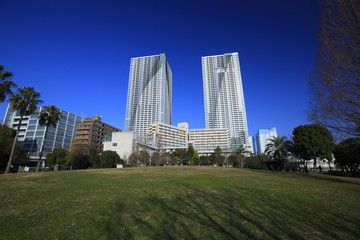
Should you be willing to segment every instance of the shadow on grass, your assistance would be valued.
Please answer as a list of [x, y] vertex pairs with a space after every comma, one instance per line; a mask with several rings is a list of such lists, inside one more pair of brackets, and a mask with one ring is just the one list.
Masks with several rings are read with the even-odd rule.
[[[107, 216], [103, 224], [103, 232], [99, 235], [108, 239], [310, 239], [314, 238], [321, 239], [355, 239], [359, 232], [356, 228], [356, 222], [344, 216], [340, 221], [335, 211], [323, 212], [327, 209], [319, 209], [315, 210], [311, 207], [297, 203], [282, 201], [277, 201], [273, 198], [266, 196], [260, 196], [233, 188], [219, 191], [203, 189], [187, 185], [182, 187], [186, 191], [167, 194], [168, 193], [144, 190], [138, 202], [117, 202], [112, 212], [103, 214]], [[348, 235], [341, 235], [344, 231]]]

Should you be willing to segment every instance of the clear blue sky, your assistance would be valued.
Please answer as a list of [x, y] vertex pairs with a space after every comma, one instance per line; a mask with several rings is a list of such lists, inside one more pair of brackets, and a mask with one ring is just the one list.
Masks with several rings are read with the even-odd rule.
[[[314, 68], [314, 61], [318, 45], [316, 37], [320, 20], [320, 10], [315, 0], [257, 0], [155, 1], [101, 1], [53, 0], [37, 1], [0, 0], [1, 15], [0, 64], [4, 65], [5, 69], [14, 73], [14, 81], [20, 86], [32, 86], [40, 93], [45, 105], [55, 105], [59, 108], [77, 115], [87, 117], [101, 115], [103, 121], [124, 130], [124, 126], [130, 59], [134, 57], [166, 53], [173, 75], [173, 99], [172, 124], [187, 121], [191, 128], [204, 128], [204, 112], [201, 65], [201, 56], [238, 52], [242, 74], [249, 132], [251, 136], [260, 128], [277, 127], [279, 135], [288, 136], [297, 125], [308, 123], [304, 111], [308, 106], [310, 95], [308, 88], [308, 79]], [[0, 117], [4, 116], [7, 104], [3, 102], [0, 106]]]

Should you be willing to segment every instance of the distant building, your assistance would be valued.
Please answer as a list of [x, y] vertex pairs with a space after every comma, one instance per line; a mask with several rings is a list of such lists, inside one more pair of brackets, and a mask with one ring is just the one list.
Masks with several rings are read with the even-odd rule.
[[129, 81], [128, 88], [127, 102], [125, 124], [125, 131], [132, 131], [137, 133], [139, 140], [145, 140], [148, 132], [148, 128], [151, 123], [156, 123], [171, 124], [172, 92], [172, 73], [165, 54], [142, 57], [132, 58], [131, 60]]
[[231, 142], [230, 133], [229, 129], [197, 129], [195, 130], [190, 130], [189, 133], [189, 143], [192, 143], [194, 147], [199, 153], [201, 155], [208, 155], [214, 152], [214, 151], [217, 147], [221, 148], [223, 152], [230, 152], [231, 150]]
[[99, 153], [103, 152], [103, 143], [105, 135], [111, 135], [112, 132], [120, 132], [121, 130], [117, 128], [105, 123], [101, 121], [101, 116], [96, 116], [89, 119], [85, 119], [80, 123], [79, 123], [75, 133], [76, 135], [74, 139], [74, 143], [84, 151], [84, 153], [89, 154], [92, 149]]
[[240, 67], [238, 53], [234, 53], [202, 57], [202, 68], [203, 82], [204, 100], [205, 122], [205, 129], [229, 129], [231, 138], [231, 148], [235, 149], [240, 147], [244, 144], [248, 144], [248, 129], [246, 116], [245, 105]]
[[258, 129], [256, 134], [255, 137], [256, 150], [256, 154], [261, 154], [265, 153], [266, 144], [269, 143], [268, 139], [278, 136], [277, 131], [275, 127], [271, 128], [263, 129]]
[[188, 140], [188, 123], [181, 123], [176, 127], [170, 125], [158, 123], [151, 123], [148, 130], [148, 134], [147, 143], [148, 143], [157, 148], [162, 149], [172, 150], [178, 148], [187, 148]]
[[[63, 148], [69, 150], [73, 141], [77, 124], [81, 122], [82, 118], [71, 113], [61, 110], [61, 117], [56, 127], [49, 127], [45, 140], [45, 126], [39, 126], [38, 117], [43, 107], [38, 107], [35, 112], [35, 113], [29, 116], [24, 116], [21, 125], [18, 137], [18, 140], [21, 144], [22, 149], [28, 152], [32, 159], [38, 159], [39, 157], [42, 145], [44, 145], [44, 151], [43, 155], [44, 159], [48, 153], [52, 152], [54, 148]], [[3, 124], [16, 130], [19, 124], [20, 116], [18, 112], [12, 112], [11, 109], [12, 109], [10, 103], [7, 108]]]

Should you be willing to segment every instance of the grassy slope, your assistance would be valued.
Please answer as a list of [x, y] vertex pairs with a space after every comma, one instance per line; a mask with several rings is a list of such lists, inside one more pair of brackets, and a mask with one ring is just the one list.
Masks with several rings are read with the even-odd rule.
[[155, 168], [114, 169], [1, 175], [0, 180], [0, 239], [174, 239], [315, 239], [357, 239], [360, 235], [360, 179], [282, 173], [225, 168], [201, 167], [161, 167]]

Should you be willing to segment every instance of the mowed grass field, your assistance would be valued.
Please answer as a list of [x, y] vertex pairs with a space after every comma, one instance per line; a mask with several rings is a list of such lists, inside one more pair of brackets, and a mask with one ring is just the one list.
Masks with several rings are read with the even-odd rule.
[[360, 179], [327, 176], [323, 175], [289, 173], [216, 167], [149, 167], [145, 168], [107, 169], [0, 175], [0, 239], [6, 239], [360, 239]]

